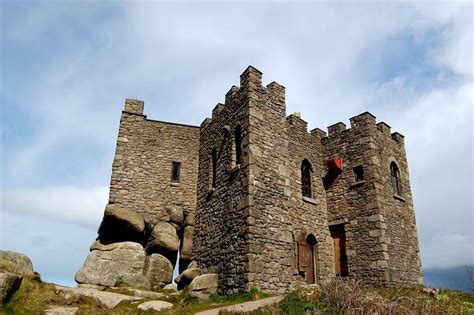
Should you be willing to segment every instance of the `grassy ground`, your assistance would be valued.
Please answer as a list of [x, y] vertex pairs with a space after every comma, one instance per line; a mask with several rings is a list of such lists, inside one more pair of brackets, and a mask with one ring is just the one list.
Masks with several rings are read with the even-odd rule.
[[259, 310], [255, 314], [289, 314], [293, 315], [302, 314], [400, 314], [474, 314], [474, 294], [468, 294], [457, 291], [442, 291], [436, 296], [431, 296], [419, 289], [385, 289], [363, 288], [355, 281], [334, 281], [325, 285], [319, 290], [302, 290], [291, 293], [279, 304]]
[[20, 289], [15, 293], [7, 304], [2, 308], [0, 308], [0, 314], [29, 314], [33, 315], [42, 314], [51, 305], [79, 307], [79, 314], [153, 314], [152, 312], [146, 313], [136, 313], [136, 306], [126, 303], [120, 303], [114, 310], [110, 310], [89, 297], [73, 297], [66, 299], [56, 294], [55, 285], [42, 282], [38, 279], [28, 277], [24, 277]]
[[[56, 290], [54, 284], [44, 283], [37, 277], [24, 277], [20, 288], [3, 308], [0, 308], [0, 314], [42, 314], [51, 305], [79, 307], [78, 314], [155, 314], [151, 311], [142, 311], [137, 309], [137, 305], [148, 300], [144, 299], [137, 303], [124, 301], [118, 305], [113, 309], [109, 309], [91, 298], [85, 297], [73, 297], [66, 299], [56, 294]], [[176, 294], [169, 294], [169, 291], [159, 291], [168, 294], [160, 299], [174, 304], [173, 308], [160, 313], [163, 314], [175, 315], [180, 314], [192, 314], [196, 312], [219, 307], [241, 303], [267, 297], [269, 296], [253, 289], [251, 292], [227, 297], [218, 295], [212, 296], [207, 301], [199, 301], [196, 299], [190, 298], [186, 291]], [[124, 288], [123, 290], [110, 290], [110, 292], [119, 293], [128, 293]]]
[[252, 301], [264, 298], [271, 296], [254, 289], [247, 293], [230, 296], [224, 296], [216, 295], [210, 296], [209, 300], [203, 301], [199, 301], [196, 299], [192, 299], [188, 297], [186, 292], [181, 293], [179, 296], [172, 297], [172, 299], [167, 300], [175, 305], [169, 310], [163, 312], [163, 314], [172, 315], [179, 315], [194, 314], [194, 313], [210, 309]]
[[[291, 315], [324, 314], [474, 314], [474, 295], [455, 291], [441, 291], [436, 297], [428, 295], [420, 289], [375, 289], [360, 287], [357, 282], [345, 281], [334, 281], [325, 285], [320, 289], [309, 289], [297, 291], [290, 294], [278, 304], [258, 310], [253, 314], [287, 314]], [[0, 309], [0, 314], [40, 314], [51, 305], [57, 305], [79, 307], [78, 314], [153, 314], [153, 312], [140, 311], [135, 307], [140, 303], [123, 302], [111, 310], [91, 299], [86, 297], [80, 297], [65, 299], [57, 295], [54, 285], [41, 282], [38, 277], [25, 277], [21, 286], [7, 305]], [[189, 314], [209, 309], [261, 299], [269, 296], [256, 290], [247, 293], [228, 297], [220, 296], [212, 296], [206, 301], [200, 301], [190, 298], [186, 291], [178, 294], [168, 294], [162, 299], [174, 304], [173, 308], [166, 310], [162, 314], [174, 315]]]

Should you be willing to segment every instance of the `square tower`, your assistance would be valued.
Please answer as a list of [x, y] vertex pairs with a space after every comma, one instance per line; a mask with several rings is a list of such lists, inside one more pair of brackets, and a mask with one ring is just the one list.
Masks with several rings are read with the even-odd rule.
[[322, 172], [319, 161], [323, 153], [319, 138], [307, 132], [305, 122], [286, 116], [285, 94], [284, 87], [274, 82], [262, 87], [262, 72], [249, 66], [241, 76], [240, 87], [232, 87], [225, 97], [225, 104], [219, 104], [214, 108], [212, 118], [205, 119], [201, 126], [196, 216], [196, 227], [193, 242], [193, 256], [204, 272], [210, 272], [219, 274], [219, 292], [229, 294], [247, 291], [255, 287], [266, 291], [283, 293], [305, 283], [313, 283], [333, 275], [332, 243], [327, 225], [327, 215], [325, 199], [316, 202], [312, 197], [324, 197], [323, 185], [313, 177], [312, 184], [312, 196], [304, 196], [301, 187], [301, 165], [304, 160], [311, 160], [318, 175]]

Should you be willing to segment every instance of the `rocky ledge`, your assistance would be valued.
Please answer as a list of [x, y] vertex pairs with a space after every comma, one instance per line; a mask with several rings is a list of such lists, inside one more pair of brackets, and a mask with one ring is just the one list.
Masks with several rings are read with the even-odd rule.
[[178, 251], [179, 253], [179, 267], [182, 274], [175, 280], [180, 290], [191, 283], [193, 279], [199, 275], [199, 269], [195, 262], [191, 262], [192, 250], [192, 240], [194, 229], [194, 214], [183, 211], [180, 207], [171, 207], [166, 210], [166, 215], [162, 215], [158, 221], [154, 222], [138, 213], [127, 209], [117, 204], [108, 204], [105, 209], [103, 219], [99, 228], [97, 240], [90, 245], [90, 253], [75, 277], [76, 282], [81, 285], [92, 285], [102, 287], [116, 287], [124, 285], [137, 288], [148, 289], [163, 288], [172, 283], [173, 271], [178, 261]]

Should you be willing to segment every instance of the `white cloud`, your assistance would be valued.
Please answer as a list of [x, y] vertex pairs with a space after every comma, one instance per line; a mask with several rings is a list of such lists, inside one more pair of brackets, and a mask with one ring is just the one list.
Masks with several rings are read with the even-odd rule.
[[[395, 84], [393, 90], [400, 94], [409, 93], [411, 104], [396, 104], [383, 113], [383, 117], [392, 127], [392, 131], [398, 131], [405, 135], [406, 148], [410, 171], [410, 177], [420, 242], [422, 260], [424, 267], [452, 267], [472, 261], [472, 249], [474, 245], [474, 231], [473, 216], [474, 200], [472, 194], [473, 188], [473, 109], [474, 99], [472, 82], [467, 82], [461, 85], [436, 89], [430, 91], [414, 93], [409, 86]], [[457, 236], [461, 241], [457, 244], [453, 235]]]
[[424, 259], [423, 268], [427, 269], [432, 268], [446, 268], [464, 265], [474, 265], [474, 255], [472, 245], [473, 241], [472, 238], [468, 238], [464, 235], [451, 233], [450, 234], [438, 235], [425, 244]]
[[2, 194], [2, 211], [13, 213], [20, 212], [40, 215], [58, 220], [96, 227], [98, 227], [101, 220], [108, 196], [108, 187], [102, 187], [82, 188], [70, 186], [71, 187], [47, 187], [35, 189], [22, 189], [8, 190]]

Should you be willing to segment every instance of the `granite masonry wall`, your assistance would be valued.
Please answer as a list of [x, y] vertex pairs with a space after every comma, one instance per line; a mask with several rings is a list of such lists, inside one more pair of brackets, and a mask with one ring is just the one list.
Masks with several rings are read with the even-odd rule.
[[[247, 222], [249, 193], [248, 170], [249, 159], [248, 150], [248, 109], [246, 96], [238, 87], [234, 86], [228, 92], [225, 97], [225, 104], [217, 104], [212, 112], [212, 118], [206, 118], [201, 125], [199, 156], [199, 165], [197, 189], [197, 201], [195, 231], [193, 242], [193, 256], [204, 273], [218, 273], [219, 292], [229, 294], [247, 291], [248, 253], [248, 226]], [[236, 136], [241, 138], [242, 159], [239, 164], [237, 159]], [[235, 135], [239, 125], [241, 130], [240, 135]]]
[[289, 290], [292, 284], [291, 255], [293, 239], [291, 235], [291, 223], [288, 215], [290, 193], [288, 135], [286, 126], [285, 101], [284, 87], [274, 82], [262, 87], [262, 73], [250, 66], [241, 77], [241, 86], [244, 90], [248, 98], [249, 114], [249, 165], [250, 198], [248, 226], [249, 230], [248, 251], [250, 260], [249, 265], [249, 288], [255, 287], [272, 292], [284, 292]]
[[[323, 162], [324, 158], [324, 151], [321, 141], [321, 135], [316, 132], [307, 133], [307, 122], [301, 119], [297, 113], [289, 116], [286, 120], [289, 138], [289, 143], [290, 161], [289, 168], [291, 188], [289, 216], [292, 225], [293, 243], [292, 261], [293, 279], [299, 286], [307, 283], [300, 273], [299, 275], [298, 256], [298, 242], [303, 234], [310, 235], [314, 235], [316, 240], [315, 268], [316, 284], [333, 276], [334, 272], [333, 241], [329, 232], [328, 225], [328, 216], [326, 200], [326, 194], [321, 180], [324, 176], [325, 170]], [[309, 161], [312, 169], [311, 188], [311, 196], [307, 197], [302, 195], [302, 179], [301, 166], [304, 159]]]
[[[374, 138], [380, 160], [380, 176], [377, 181], [379, 185], [378, 193], [381, 211], [381, 215], [384, 217], [386, 225], [385, 233], [389, 258], [388, 269], [390, 286], [410, 286], [418, 284], [423, 285], [423, 278], [421, 270], [421, 262], [419, 250], [415, 216], [411, 191], [410, 187], [408, 167], [403, 136], [397, 132], [390, 134], [390, 127], [384, 123], [380, 123], [376, 125], [378, 130]], [[392, 189], [391, 182], [390, 165], [393, 161], [398, 167], [400, 172], [399, 189], [399, 194], [395, 194]]]

